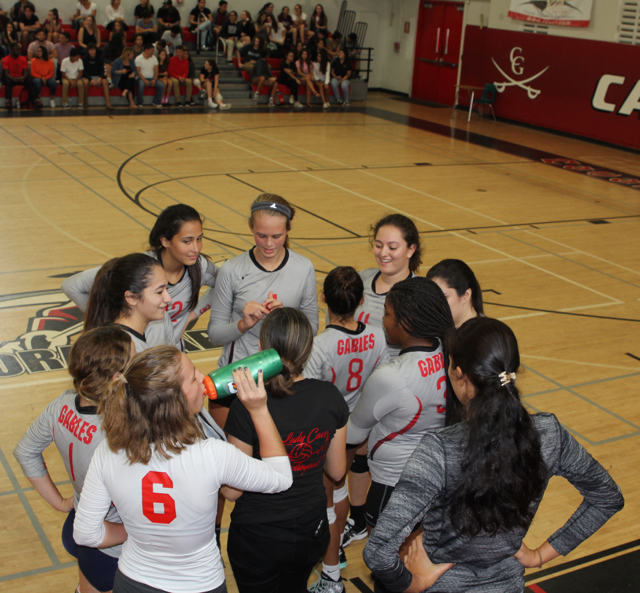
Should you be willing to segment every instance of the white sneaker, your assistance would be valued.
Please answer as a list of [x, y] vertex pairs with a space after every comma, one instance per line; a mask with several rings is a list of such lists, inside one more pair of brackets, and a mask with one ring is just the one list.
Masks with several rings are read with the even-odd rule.
[[330, 107], [330, 103], [329, 102], [325, 102], [323, 105], [324, 110], [325, 109], [328, 109]]
[[216, 103], [214, 103], [212, 99], [209, 99], [208, 102], [208, 107], [212, 109], [216, 109], [218, 107]]
[[294, 99], [293, 95], [290, 95], [289, 100], [289, 104], [293, 104], [295, 103], [295, 99]]
[[345, 588], [341, 580], [339, 581], [334, 581], [327, 576], [324, 572], [322, 572], [318, 581], [312, 584], [307, 590], [311, 593], [345, 593]]
[[21, 108], [21, 103], [19, 99], [16, 102], [15, 108], [18, 110], [22, 109]]
[[56, 108], [56, 105], [55, 98], [51, 97], [50, 100], [50, 106], [52, 109]]
[[258, 99], [259, 95], [258, 91], [255, 91], [253, 95], [253, 99], [256, 100]]
[[298, 101], [297, 100], [294, 104], [294, 107], [298, 109], [302, 109], [304, 106]]
[[206, 90], [202, 89], [199, 94], [199, 98], [202, 100], [204, 100], [206, 96]]
[[268, 107], [275, 107], [275, 104], [273, 98], [270, 98], [268, 102]]
[[227, 104], [223, 104], [220, 106], [220, 110], [227, 110], [231, 109], [232, 105], [228, 103]]

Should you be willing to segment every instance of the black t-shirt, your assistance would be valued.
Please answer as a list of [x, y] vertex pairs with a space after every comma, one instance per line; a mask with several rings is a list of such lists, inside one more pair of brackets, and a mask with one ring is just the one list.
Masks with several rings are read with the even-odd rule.
[[351, 66], [349, 61], [347, 59], [343, 64], [337, 57], [332, 64], [332, 68], [337, 77], [342, 78], [351, 70]]
[[[201, 23], [200, 22], [200, 14], [204, 14], [207, 18], [208, 19], [212, 13], [209, 9], [205, 7], [202, 11], [201, 11], [197, 5], [190, 13], [190, 15], [194, 17], [197, 24]], [[197, 25], [191, 25], [191, 29], [193, 30], [196, 26]]]
[[232, 23], [229, 19], [221, 26], [220, 37], [225, 39], [231, 37], [238, 37], [240, 34], [240, 27], [238, 22]]
[[251, 38], [255, 37], [255, 27], [253, 22], [249, 21], [245, 23], [239, 22], [238, 36], [241, 36], [243, 34]]
[[201, 74], [206, 77], [205, 78], [213, 81], [215, 77], [215, 76], [219, 74], [219, 70], [214, 60], [210, 60], [210, 64], [212, 67], [211, 71], [208, 70], [203, 66], [201, 70]]
[[85, 78], [90, 79], [95, 76], [96, 77], [105, 78], [104, 63], [101, 55], [97, 51], [94, 59], [88, 54], [82, 58], [84, 68], [82, 76]]
[[244, 61], [255, 61], [257, 62], [260, 58], [260, 50], [254, 49], [252, 45], [245, 45], [240, 51], [241, 56]]
[[157, 18], [164, 20], [163, 21], [168, 24], [173, 24], [177, 23], [181, 20], [179, 11], [173, 6], [164, 8], [164, 6], [158, 10]]
[[[143, 4], [138, 4], [135, 9], [134, 12], [134, 16], [136, 19], [143, 19], [142, 14], [145, 9], [142, 5]], [[150, 13], [152, 17], [155, 13], [155, 9], [150, 3], [146, 8]]]
[[27, 18], [25, 14], [21, 13], [19, 17], [19, 22], [20, 24], [24, 24], [26, 26], [31, 26], [36, 25], [39, 19], [38, 18], [34, 13], [31, 18]]
[[285, 68], [291, 70], [294, 74], [298, 72], [295, 63], [295, 61], [291, 63], [287, 63], [285, 58], [280, 65], [280, 69], [279, 82], [283, 82], [287, 81], [292, 78], [285, 70]]
[[[231, 519], [239, 524], [266, 523], [288, 520], [312, 512], [321, 512], [326, 506], [326, 494], [323, 483], [323, 468], [330, 443], [336, 431], [346, 425], [349, 413], [348, 407], [339, 390], [332, 383], [313, 379], [305, 379], [293, 384], [292, 394], [283, 398], [276, 398], [268, 394], [268, 408], [279, 432], [292, 465], [293, 485], [286, 491], [276, 494], [255, 493], [246, 491], [235, 504]], [[236, 399], [231, 406], [225, 429], [228, 434], [252, 446], [255, 458], [259, 458], [259, 441], [249, 414], [240, 401]]]

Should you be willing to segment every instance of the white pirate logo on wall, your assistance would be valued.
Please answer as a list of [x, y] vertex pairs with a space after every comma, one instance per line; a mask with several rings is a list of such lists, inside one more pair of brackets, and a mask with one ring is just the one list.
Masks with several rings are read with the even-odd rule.
[[[505, 72], [492, 57], [491, 59], [498, 71], [508, 80], [500, 82], [494, 82], [497, 92], [502, 93], [507, 87], [516, 86], [525, 90], [529, 98], [534, 99], [538, 97], [542, 90], [533, 88], [528, 84], [540, 77], [551, 66], [548, 66], [533, 76], [521, 80], [517, 80]], [[510, 54], [511, 69], [514, 75], [519, 76], [524, 74], [524, 65], [525, 58], [521, 54], [523, 50], [519, 47], [513, 47]]]

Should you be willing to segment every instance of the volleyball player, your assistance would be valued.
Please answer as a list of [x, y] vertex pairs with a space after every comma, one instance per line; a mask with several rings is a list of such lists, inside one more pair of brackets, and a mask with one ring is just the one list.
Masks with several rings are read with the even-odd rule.
[[[329, 272], [324, 281], [322, 297], [328, 308], [329, 323], [324, 332], [315, 337], [312, 353], [305, 367], [303, 376], [332, 382], [339, 389], [349, 408], [349, 412], [353, 411], [368, 377], [378, 365], [389, 361], [383, 328], [354, 321], [355, 310], [363, 302], [363, 282], [353, 267], [339, 267]], [[338, 481], [331, 480], [325, 473], [324, 477], [327, 493], [327, 512], [331, 536], [329, 546], [323, 560], [323, 569], [319, 580], [308, 589], [317, 593], [340, 593], [345, 590], [340, 578], [341, 561], [340, 536], [345, 526], [349, 508], [348, 494], [344, 478]], [[351, 467], [357, 448], [347, 449], [347, 468]]]
[[[171, 299], [170, 314], [176, 339], [184, 351], [184, 344], [180, 341], [188, 323], [206, 312], [210, 307], [210, 295], [206, 294], [199, 298], [201, 286], [214, 287], [218, 268], [201, 253], [203, 232], [201, 215], [192, 207], [184, 204], [177, 204], [168, 207], [160, 213], [149, 235], [150, 249], [145, 253], [158, 260], [165, 271], [168, 281], [167, 289]], [[99, 268], [97, 267], [74, 275], [63, 282], [61, 289], [81, 310], [86, 311], [90, 292]]]
[[[220, 270], [214, 291], [208, 334], [213, 344], [224, 346], [218, 363], [220, 367], [258, 352], [259, 334], [263, 319], [273, 310], [284, 306], [297, 308], [305, 314], [311, 324], [314, 336], [318, 329], [317, 293], [314, 267], [309, 259], [289, 249], [288, 236], [295, 210], [285, 199], [277, 195], [264, 193], [258, 196], [251, 205], [249, 227], [254, 236], [255, 246], [244, 253], [225, 262]], [[209, 409], [218, 424], [224, 428], [229, 407], [236, 397], [227, 397], [218, 404], [210, 403]]]
[[[96, 411], [109, 383], [115, 374], [123, 372], [131, 355], [131, 340], [127, 332], [116, 326], [95, 328], [81, 335], [71, 348], [69, 359], [69, 372], [73, 379], [74, 389], [68, 390], [48, 405], [23, 436], [14, 450], [14, 454], [28, 480], [47, 503], [60, 512], [68, 513], [62, 532], [62, 540], [67, 552], [78, 559], [81, 593], [89, 593], [111, 591], [121, 547], [117, 546], [101, 550], [76, 545], [72, 535], [75, 512], [82, 490], [86, 473], [95, 450], [105, 437], [101, 429], [102, 419]], [[42, 453], [53, 442], [62, 457], [74, 490], [74, 495], [68, 498], [63, 497], [49, 475]], [[116, 509], [112, 505], [106, 514], [106, 520], [120, 522]]]

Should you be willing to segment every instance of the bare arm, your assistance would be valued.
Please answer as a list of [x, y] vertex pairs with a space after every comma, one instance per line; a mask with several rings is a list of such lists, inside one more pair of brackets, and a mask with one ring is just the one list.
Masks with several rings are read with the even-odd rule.
[[38, 493], [51, 507], [60, 512], [67, 513], [71, 511], [74, 507], [74, 497], [72, 496], [67, 498], [63, 497], [54, 483], [49, 474], [45, 475], [47, 476], [35, 478], [28, 478], [28, 479]]
[[347, 427], [345, 426], [337, 430], [330, 444], [327, 454], [324, 468], [327, 474], [333, 479], [337, 481], [341, 480], [346, 475], [346, 439]]

